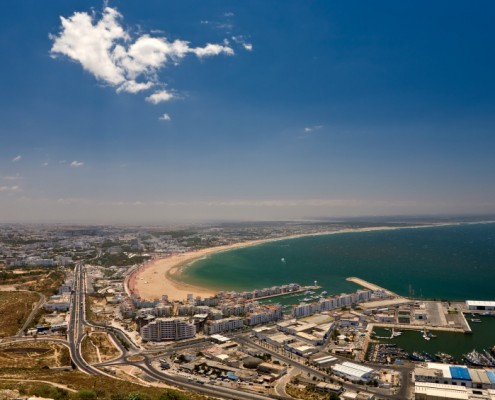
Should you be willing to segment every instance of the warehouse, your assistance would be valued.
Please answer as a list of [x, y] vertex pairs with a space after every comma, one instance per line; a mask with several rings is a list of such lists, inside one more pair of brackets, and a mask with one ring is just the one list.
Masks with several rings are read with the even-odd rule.
[[495, 310], [495, 301], [483, 301], [467, 300], [466, 303], [468, 309], [471, 310]]
[[357, 382], [361, 381], [366, 382], [370, 381], [372, 378], [373, 369], [366, 367], [362, 365], [356, 364], [349, 362], [343, 362], [345, 363], [335, 365], [332, 369], [332, 372], [335, 374], [348, 379], [353, 382]]

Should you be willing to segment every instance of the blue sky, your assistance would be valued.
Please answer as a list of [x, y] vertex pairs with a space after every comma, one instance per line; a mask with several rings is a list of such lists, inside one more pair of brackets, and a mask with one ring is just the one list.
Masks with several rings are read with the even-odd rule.
[[219, 219], [289, 219], [394, 214], [495, 213], [495, 136], [494, 21], [495, 7], [492, 2], [444, 2], [222, 1], [153, 1], [133, 2], [51, 1], [5, 1], [0, 16], [0, 50], [2, 54], [0, 81], [0, 221], [146, 222], [187, 221]]

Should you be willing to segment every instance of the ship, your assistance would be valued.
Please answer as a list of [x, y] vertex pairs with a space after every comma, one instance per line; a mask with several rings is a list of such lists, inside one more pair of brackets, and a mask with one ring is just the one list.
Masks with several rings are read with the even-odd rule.
[[474, 348], [473, 351], [469, 353], [463, 355], [463, 359], [469, 364], [474, 366], [489, 367], [495, 366], [495, 363], [494, 363], [484, 354], [477, 352]]

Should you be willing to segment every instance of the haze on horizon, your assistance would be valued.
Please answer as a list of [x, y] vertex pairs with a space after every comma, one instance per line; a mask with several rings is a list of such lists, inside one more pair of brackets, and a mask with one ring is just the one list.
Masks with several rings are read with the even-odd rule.
[[228, 1], [181, 2], [67, 1], [5, 0], [0, 18], [1, 83], [0, 110], [0, 222], [49, 222], [126, 223], [217, 220], [281, 220], [306, 218], [381, 215], [495, 214], [495, 85], [494, 22], [495, 4], [488, 1], [384, 2], [267, 2], [260, 0], [233, 3]]

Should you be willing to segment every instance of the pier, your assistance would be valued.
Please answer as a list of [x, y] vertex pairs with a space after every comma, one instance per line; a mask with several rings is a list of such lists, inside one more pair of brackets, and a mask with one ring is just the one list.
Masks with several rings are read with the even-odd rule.
[[367, 289], [369, 289], [375, 291], [382, 291], [391, 297], [402, 297], [397, 294], [389, 290], [372, 283], [360, 278], [356, 277], [347, 277], [346, 280], [354, 283]]

